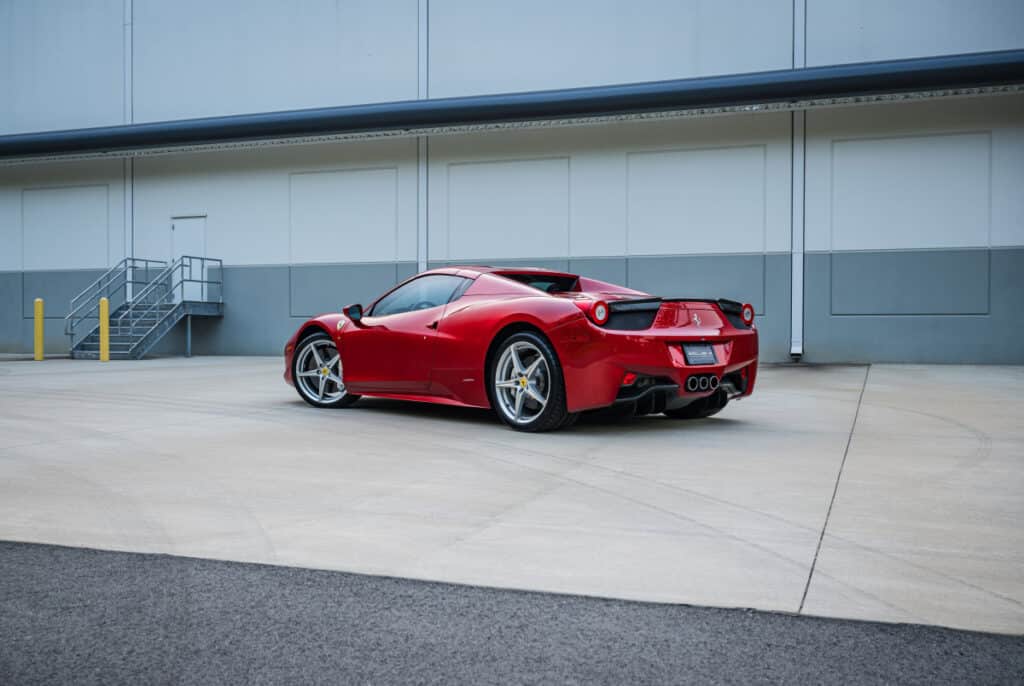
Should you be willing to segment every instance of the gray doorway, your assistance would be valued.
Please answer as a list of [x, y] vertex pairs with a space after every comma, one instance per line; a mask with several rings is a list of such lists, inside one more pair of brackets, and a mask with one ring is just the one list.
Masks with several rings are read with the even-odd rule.
[[[170, 260], [173, 261], [183, 256], [206, 257], [206, 216], [183, 216], [172, 217], [170, 236]], [[177, 290], [175, 294], [175, 302], [182, 299], [189, 300], [202, 300], [202, 285], [198, 283], [184, 283], [182, 288]], [[190, 275], [190, 265], [186, 263], [182, 272], [177, 275], [200, 280], [205, 278], [201, 261], [195, 261]]]

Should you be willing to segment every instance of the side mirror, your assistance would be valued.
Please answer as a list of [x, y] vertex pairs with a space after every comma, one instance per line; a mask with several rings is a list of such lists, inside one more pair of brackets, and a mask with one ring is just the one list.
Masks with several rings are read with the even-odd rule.
[[353, 304], [343, 308], [343, 314], [354, 323], [359, 323], [363, 315], [363, 309], [361, 304]]

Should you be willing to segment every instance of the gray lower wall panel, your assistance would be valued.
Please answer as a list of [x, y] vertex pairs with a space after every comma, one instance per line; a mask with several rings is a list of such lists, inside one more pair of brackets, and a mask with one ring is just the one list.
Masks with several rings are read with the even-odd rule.
[[790, 254], [770, 254], [765, 256], [765, 280], [764, 297], [765, 307], [764, 314], [756, 314], [756, 324], [759, 330], [760, 359], [766, 362], [790, 362], [790, 358], [792, 298], [791, 293], [792, 263]]
[[[193, 324], [193, 353], [198, 354], [247, 355], [275, 355], [282, 353], [285, 342], [306, 319], [325, 312], [338, 312], [343, 306], [356, 302], [367, 304], [400, 281], [416, 273], [416, 263], [391, 263], [315, 265], [228, 266], [224, 268], [224, 317], [219, 320], [196, 319]], [[166, 354], [183, 350], [184, 338], [181, 325], [157, 352]]]
[[256, 355], [281, 354], [285, 343], [294, 330], [297, 320], [290, 317], [289, 265], [275, 266], [240, 266], [224, 268], [224, 316], [220, 319], [198, 319], [193, 322], [193, 354]]
[[419, 272], [418, 266], [416, 262], [400, 262], [396, 264], [396, 283], [401, 282], [415, 275]]
[[[893, 362], [1019, 364], [1024, 362], [1024, 326], [1021, 298], [1024, 293], [1024, 248], [982, 250], [989, 265], [988, 271], [990, 294], [987, 314], [833, 314], [831, 288], [833, 258], [827, 253], [806, 254], [805, 259], [805, 360], [809, 362]], [[979, 278], [980, 269], [970, 273], [948, 273], [944, 278], [953, 281]], [[902, 253], [902, 259], [913, 261], [917, 259], [914, 252]], [[922, 301], [924, 306], [935, 303], [931, 299]]]
[[835, 252], [831, 254], [831, 311], [832, 315], [951, 314], [989, 314], [989, 250], [929, 250], [925, 251]]
[[[70, 301], [104, 273], [105, 269], [94, 270], [73, 270], [31, 271], [23, 273], [23, 299], [22, 310], [24, 318], [31, 318], [33, 314], [33, 300], [39, 296], [45, 300], [45, 318], [63, 319], [68, 313]], [[112, 299], [111, 308], [115, 307], [121, 303], [123, 296], [119, 291]]]
[[570, 272], [614, 284], [627, 285], [628, 277], [628, 267], [626, 258], [575, 258], [568, 261], [568, 268]]
[[[851, 274], [836, 276], [833, 271], [836, 261], [831, 254], [808, 254], [805, 259], [805, 360], [809, 362], [857, 362], [1024, 363], [1024, 338], [1021, 297], [1024, 292], [1024, 248], [984, 251], [949, 251], [957, 254], [936, 262], [935, 251], [888, 253], [881, 260], [906, 260], [908, 273], [926, 264], [947, 264], [958, 271], [941, 275], [945, 281], [965, 281], [963, 293], [950, 297], [922, 291], [918, 315], [892, 311], [882, 289], [840, 294], [841, 311], [883, 310], [880, 314], [836, 314], [835, 284], [852, 291]], [[354, 300], [365, 303], [396, 282], [416, 272], [414, 263], [383, 265], [373, 284], [360, 265], [226, 267], [224, 271], [225, 315], [222, 320], [195, 320], [193, 344], [195, 354], [279, 354], [284, 343], [305, 317], [299, 316], [322, 308], [329, 311]], [[592, 258], [568, 260], [502, 260], [506, 264], [529, 264], [579, 272], [662, 295], [729, 297], [750, 301], [757, 307], [763, 361], [788, 361], [790, 316], [790, 258], [786, 254], [763, 255], [644, 258]], [[67, 305], [56, 298], [77, 279], [92, 281], [85, 272], [69, 272], [43, 279], [43, 273], [0, 272], [0, 352], [31, 352], [32, 340], [31, 300], [36, 296], [23, 286], [31, 282], [33, 291], [51, 293], [47, 302], [46, 345], [49, 353], [67, 353], [62, 317]], [[951, 302], [962, 310], [978, 307], [979, 281], [987, 275], [987, 314], [933, 314], [927, 308]], [[155, 352], [180, 355], [184, 346], [183, 326], [179, 326]], [[864, 263], [873, 253], [860, 253], [853, 263], [839, 255], [839, 264], [869, 273], [883, 267]], [[902, 301], [899, 308], [914, 310], [914, 301]]]
[[[193, 349], [196, 354], [277, 354], [298, 325], [310, 315], [335, 310], [353, 301], [366, 304], [386, 289], [415, 272], [415, 263], [394, 264], [224, 267], [225, 313], [223, 320], [195, 320], [193, 327]], [[487, 260], [483, 262], [513, 266], [535, 266], [574, 271], [666, 296], [729, 297], [753, 303], [758, 310], [757, 323], [760, 333], [762, 359], [766, 361], [788, 361], [790, 313], [790, 256], [773, 253], [769, 255], [639, 258], [547, 259]], [[178, 329], [155, 352], [168, 354], [182, 351], [183, 340]], [[746, 286], [732, 280], [744, 273]]]
[[44, 299], [45, 314], [44, 333], [44, 348], [48, 354], [67, 354], [69, 346], [64, 331], [64, 318], [68, 311], [70, 300], [102, 274], [105, 270], [55, 270], [51, 271], [7, 272], [0, 274], [0, 352], [24, 353], [32, 351], [34, 331], [34, 301], [38, 296]]
[[541, 258], [517, 258], [513, 259], [499, 258], [479, 258], [481, 259], [435, 261], [431, 261], [427, 263], [430, 269], [449, 266], [490, 266], [519, 268], [524, 267], [535, 267], [565, 272], [569, 270], [569, 261], [565, 259]]
[[[68, 355], [69, 347], [68, 338], [64, 332], [64, 323], [63, 319], [46, 318], [44, 322], [44, 347], [46, 355]], [[32, 353], [34, 342], [34, 324], [32, 319], [20, 318], [19, 325], [15, 330], [17, 338], [12, 345], [6, 346], [0, 352]], [[4, 335], [5, 342], [8, 337]]]
[[[223, 319], [193, 319], [193, 353], [198, 354], [278, 354], [297, 326], [310, 316], [323, 312], [335, 311], [351, 302], [368, 302], [400, 281], [416, 273], [416, 263], [401, 263], [297, 266], [230, 266], [223, 269], [225, 307]], [[103, 271], [68, 270], [48, 272], [0, 272], [0, 352], [30, 352], [33, 344], [32, 300], [42, 296], [46, 301], [45, 346], [48, 354], [67, 354], [69, 346], [64, 331], [64, 319], [71, 298], [92, 282]], [[151, 351], [156, 355], [175, 355], [184, 353], [185, 327], [182, 322]]]
[[326, 265], [294, 265], [290, 267], [290, 317], [308, 317], [326, 312], [336, 312], [346, 305], [354, 303], [367, 304], [397, 283], [415, 273], [415, 263], [391, 263], [340, 264]]
[[753, 304], [756, 312], [766, 313], [765, 288], [766, 255], [736, 255], [677, 256], [655, 257], [632, 257], [628, 259], [628, 286], [640, 290], [665, 297], [726, 298]]
[[[513, 266], [532, 266], [572, 271], [666, 296], [729, 297], [753, 303], [758, 310], [757, 323], [760, 331], [762, 360], [784, 361], [789, 359], [790, 295], [790, 259], [788, 254], [747, 255], [624, 258], [538, 259], [480, 259], [472, 262]], [[395, 265], [326, 265], [294, 266], [290, 268], [289, 323], [270, 335], [266, 344], [287, 331], [276, 347], [265, 351], [257, 340], [235, 341], [239, 334], [219, 335], [203, 333], [203, 342], [194, 341], [196, 353], [240, 354], [275, 353], [303, 318], [297, 315], [331, 311], [351, 302], [367, 303], [395, 283], [415, 273], [415, 264], [399, 263]], [[259, 270], [282, 269], [277, 267], [227, 267], [225, 279], [225, 317], [222, 323], [200, 323], [193, 331], [198, 332], [207, 326], [233, 329], [237, 324], [244, 330], [254, 326], [273, 326], [230, 315], [233, 309], [246, 310], [260, 305], [277, 308], [275, 300], [246, 294], [249, 288], [230, 272], [245, 269], [255, 285], [264, 282]], [[430, 267], [463, 264], [467, 261], [431, 262]], [[266, 283], [276, 283], [282, 276], [266, 273]]]
[[23, 299], [22, 282], [23, 276], [21, 272], [0, 272], [0, 352], [23, 352], [22, 329], [22, 307]]
[[665, 257], [628, 257], [628, 279], [627, 286], [665, 297], [727, 298], [750, 303], [754, 306], [759, 334], [760, 360], [767, 362], [789, 361], [791, 267], [789, 254], [773, 254], [753, 255], [736, 255], [677, 256]]
[[[757, 313], [761, 359], [767, 362], [789, 361], [791, 264], [788, 254], [616, 257], [557, 259], [479, 259], [471, 262], [508, 266], [534, 266], [573, 272], [667, 297], [729, 298], [753, 304]], [[431, 267], [467, 264], [466, 261], [432, 262]]]

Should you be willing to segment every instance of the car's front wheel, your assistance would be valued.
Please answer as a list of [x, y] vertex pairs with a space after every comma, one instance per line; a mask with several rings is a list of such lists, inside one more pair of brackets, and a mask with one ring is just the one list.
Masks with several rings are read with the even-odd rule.
[[561, 368], [556, 354], [546, 339], [534, 332], [524, 331], [509, 336], [500, 343], [495, 353], [489, 376], [491, 395], [494, 408], [501, 420], [514, 429], [531, 432], [547, 431], [561, 427], [571, 419], [566, 407], [565, 387]]
[[295, 387], [301, 397], [309, 404], [322, 408], [347, 406], [358, 400], [359, 396], [348, 393], [343, 380], [343, 368], [339, 353], [332, 338], [327, 333], [319, 332], [302, 339], [298, 345], [293, 361], [292, 373]]

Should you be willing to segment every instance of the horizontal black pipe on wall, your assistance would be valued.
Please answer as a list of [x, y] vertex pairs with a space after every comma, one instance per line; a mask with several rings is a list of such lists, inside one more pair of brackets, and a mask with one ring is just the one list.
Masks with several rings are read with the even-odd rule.
[[238, 115], [0, 136], [0, 158], [107, 153], [155, 148], [343, 134], [366, 134], [487, 124], [573, 119], [637, 113], [740, 106], [996, 86], [1024, 83], [1024, 50], [994, 52], [839, 65], [686, 79], [569, 89], [383, 103]]

